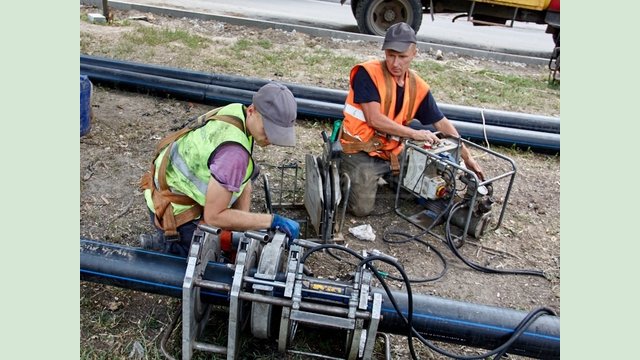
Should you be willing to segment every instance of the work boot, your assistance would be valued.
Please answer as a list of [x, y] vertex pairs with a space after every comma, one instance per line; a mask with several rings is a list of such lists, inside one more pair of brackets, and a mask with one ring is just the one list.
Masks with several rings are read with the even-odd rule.
[[165, 244], [165, 240], [163, 234], [159, 233], [160, 232], [156, 232], [152, 234], [142, 234], [139, 236], [140, 246], [145, 249], [150, 250], [155, 250], [157, 251], [164, 250]]

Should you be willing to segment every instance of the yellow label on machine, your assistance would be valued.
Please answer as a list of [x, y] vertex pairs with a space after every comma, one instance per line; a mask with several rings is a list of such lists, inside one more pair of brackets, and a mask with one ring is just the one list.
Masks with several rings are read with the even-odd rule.
[[325, 292], [338, 294], [342, 294], [344, 293], [344, 289], [342, 288], [328, 285], [315, 283], [311, 283], [310, 285], [310, 289], [313, 290]]

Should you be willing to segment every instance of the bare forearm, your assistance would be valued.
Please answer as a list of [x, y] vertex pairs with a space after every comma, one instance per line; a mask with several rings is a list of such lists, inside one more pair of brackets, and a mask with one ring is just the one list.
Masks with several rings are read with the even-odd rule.
[[409, 127], [397, 123], [382, 114], [377, 114], [367, 119], [370, 126], [379, 131], [386, 134], [397, 136], [405, 138], [414, 138], [417, 131]]
[[209, 212], [205, 209], [204, 219], [207, 224], [225, 229], [232, 229], [238, 231], [267, 229], [271, 226], [272, 218], [272, 214], [257, 213], [253, 213], [246, 211], [230, 208], [232, 209], [225, 209], [218, 213], [213, 213]]
[[380, 132], [390, 135], [405, 138], [409, 138], [417, 140], [423, 140], [423, 136], [420, 131], [397, 123], [380, 112], [380, 104], [376, 102], [367, 103], [361, 104], [365, 117], [367, 120], [368, 125]]
[[[460, 154], [466, 165], [469, 169], [476, 173], [480, 180], [484, 180], [485, 176], [481, 166], [476, 162], [468, 148], [463, 143], [461, 147], [461, 154]], [[433, 125], [439, 131], [447, 135], [451, 136], [460, 137], [457, 131], [451, 122], [445, 117]]]
[[249, 183], [245, 188], [243, 192], [237, 200], [232, 208], [227, 208], [233, 194], [222, 186], [212, 177], [207, 190], [206, 201], [204, 208], [204, 220], [207, 224], [225, 229], [230, 229], [239, 231], [250, 230], [257, 230], [269, 228], [272, 221], [272, 214], [251, 213], [249, 204], [251, 188]]

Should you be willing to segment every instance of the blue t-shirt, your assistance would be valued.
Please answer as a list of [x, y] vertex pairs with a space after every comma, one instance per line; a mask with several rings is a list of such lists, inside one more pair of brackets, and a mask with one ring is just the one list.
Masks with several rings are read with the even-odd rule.
[[[382, 102], [378, 90], [375, 85], [369, 74], [363, 67], [359, 67], [353, 80], [354, 102], [360, 104], [370, 102]], [[435, 100], [429, 90], [423, 101], [419, 105], [414, 118], [424, 125], [430, 125], [444, 118], [443, 114], [439, 109]], [[402, 106], [404, 95], [404, 87], [396, 86], [396, 103], [395, 114], [399, 113]]]

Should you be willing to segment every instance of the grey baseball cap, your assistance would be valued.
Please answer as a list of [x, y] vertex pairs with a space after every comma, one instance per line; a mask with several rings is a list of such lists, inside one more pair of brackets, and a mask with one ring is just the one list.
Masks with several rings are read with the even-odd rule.
[[253, 96], [253, 103], [257, 110], [263, 117], [264, 129], [270, 143], [281, 146], [295, 146], [295, 130], [294, 125], [297, 115], [297, 105], [294, 97], [290, 90], [284, 85], [277, 82], [270, 82], [260, 88]]
[[390, 26], [387, 30], [382, 48], [383, 50], [388, 49], [393, 50], [399, 52], [403, 52], [407, 50], [411, 44], [417, 42], [415, 32], [407, 23], [401, 22]]

